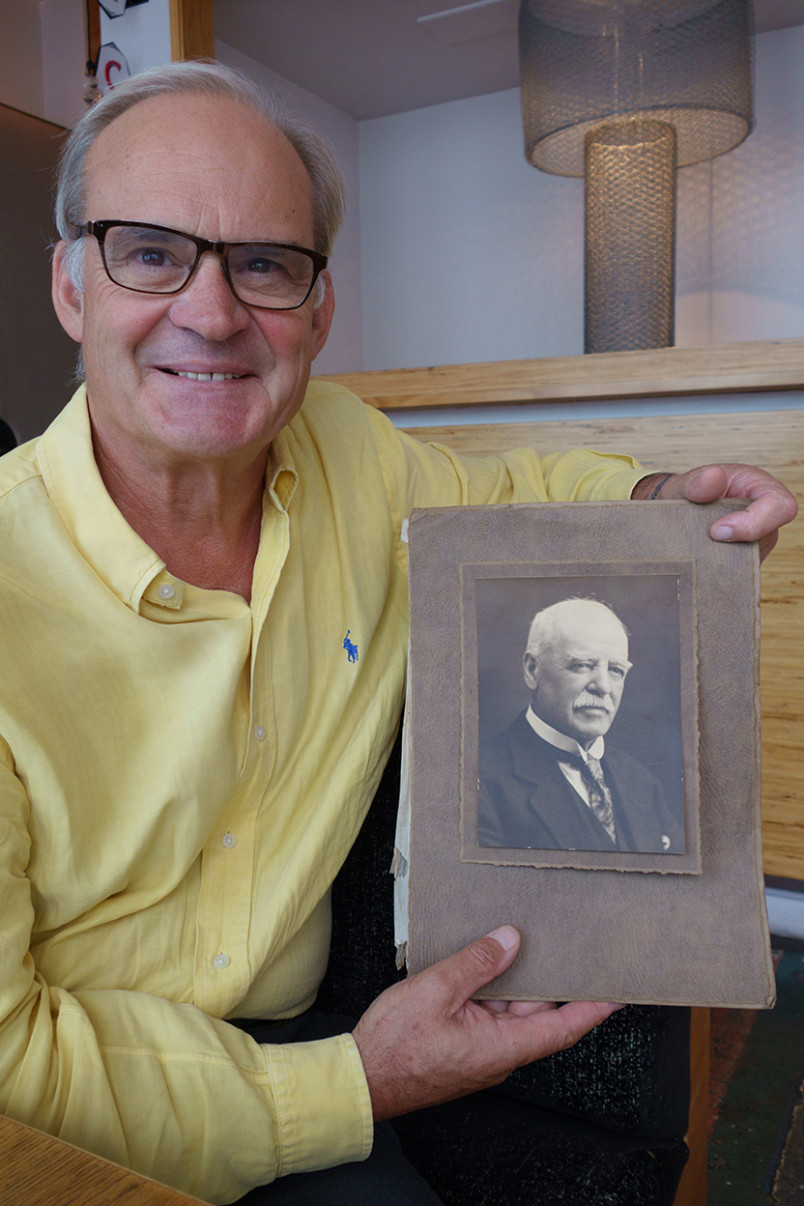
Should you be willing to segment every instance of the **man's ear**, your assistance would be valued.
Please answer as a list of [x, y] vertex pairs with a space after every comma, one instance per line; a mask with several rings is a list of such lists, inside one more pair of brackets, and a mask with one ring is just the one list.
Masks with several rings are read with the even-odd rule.
[[315, 359], [323, 348], [328, 336], [333, 319], [335, 302], [334, 293], [331, 277], [329, 271], [323, 271], [320, 276], [324, 292], [323, 298], [313, 309], [312, 323], [313, 327], [313, 342], [312, 359]]
[[52, 299], [57, 316], [61, 324], [70, 337], [80, 343], [83, 337], [83, 294], [76, 286], [67, 270], [65, 261], [67, 246], [62, 239], [55, 247], [52, 260]]
[[533, 692], [537, 689], [537, 681], [538, 660], [534, 654], [527, 650], [523, 656], [523, 665], [525, 682], [528, 688]]

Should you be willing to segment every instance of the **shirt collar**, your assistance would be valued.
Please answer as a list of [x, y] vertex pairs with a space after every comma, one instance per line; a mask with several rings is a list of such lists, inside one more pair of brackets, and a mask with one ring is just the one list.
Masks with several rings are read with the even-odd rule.
[[[170, 574], [162, 560], [127, 522], [107, 492], [94, 457], [86, 389], [83, 384], [38, 441], [38, 458], [46, 488], [73, 543], [115, 594], [133, 610], [139, 612], [143, 602], [174, 612], [181, 610], [186, 592], [195, 590]], [[266, 477], [264, 508], [272, 506], [284, 514], [295, 491], [297, 476], [291, 448], [292, 441], [283, 431], [273, 440]]]
[[529, 705], [526, 715], [527, 721], [540, 738], [559, 750], [580, 757], [586, 762], [590, 756], [600, 761], [604, 754], [605, 748], [604, 737], [600, 734], [586, 751], [576, 740], [555, 729], [540, 718]]
[[[180, 592], [176, 590], [177, 580], [166, 574], [164, 562], [129, 525], [108, 494], [95, 461], [85, 388], [83, 384], [38, 441], [38, 457], [47, 490], [71, 539], [92, 567], [121, 600], [137, 611], [142, 597], [153, 582], [153, 601], [174, 608], [181, 605]], [[173, 585], [172, 595], [165, 589], [159, 592], [159, 585]], [[161, 575], [166, 577], [166, 584], [154, 582]]]
[[269, 450], [269, 458], [266, 473], [266, 497], [282, 512], [286, 511], [297, 486], [298, 476], [292, 452], [288, 429], [284, 428], [274, 437]]

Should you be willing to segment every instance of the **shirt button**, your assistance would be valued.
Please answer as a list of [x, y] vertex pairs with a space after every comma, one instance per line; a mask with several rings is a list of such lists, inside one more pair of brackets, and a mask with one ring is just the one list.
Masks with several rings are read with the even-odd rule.
[[266, 730], [263, 726], [257, 725], [254, 729], [254, 736], [257, 741], [263, 741], [266, 736]]
[[230, 960], [229, 956], [224, 953], [219, 953], [212, 960], [214, 967], [219, 970], [223, 970], [229, 966]]
[[167, 600], [172, 599], [175, 595], [175, 589], [170, 583], [164, 583], [159, 586], [158, 591], [160, 598]]
[[221, 840], [223, 846], [230, 849], [236, 846], [237, 842], [236, 836], [232, 833], [227, 831], [223, 836]]

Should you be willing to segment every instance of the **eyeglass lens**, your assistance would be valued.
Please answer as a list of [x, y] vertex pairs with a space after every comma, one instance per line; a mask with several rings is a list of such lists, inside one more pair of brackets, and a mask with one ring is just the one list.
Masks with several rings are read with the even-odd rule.
[[[180, 290], [192, 274], [199, 252], [192, 240], [176, 232], [159, 230], [144, 226], [112, 226], [106, 232], [103, 244], [104, 259], [109, 276], [117, 284], [132, 290], [155, 293], [168, 293]], [[236, 244], [226, 253], [229, 278], [236, 296], [244, 303], [273, 308], [293, 308], [301, 304], [309, 292], [314, 273], [313, 261], [302, 251], [282, 248], [268, 243]]]

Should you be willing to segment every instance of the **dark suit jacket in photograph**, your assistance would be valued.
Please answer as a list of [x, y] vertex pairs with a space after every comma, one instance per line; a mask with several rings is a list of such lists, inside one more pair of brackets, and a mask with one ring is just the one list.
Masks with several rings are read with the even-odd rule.
[[683, 818], [668, 807], [660, 782], [647, 769], [623, 751], [607, 746], [601, 767], [613, 799], [617, 846], [565, 777], [558, 763], [560, 752], [539, 737], [530, 726], [524, 712], [479, 755], [479, 782], [478, 846], [522, 849], [617, 850], [640, 852], [684, 853]]

